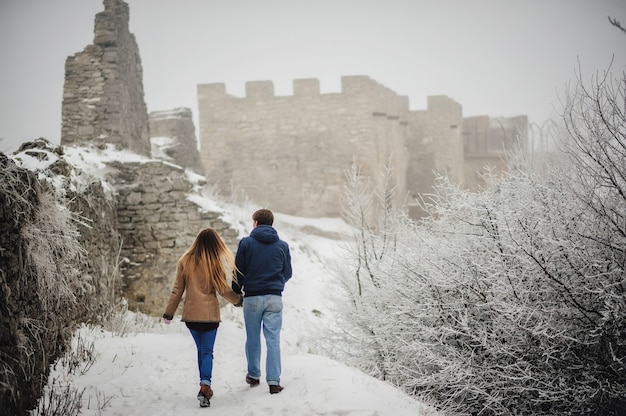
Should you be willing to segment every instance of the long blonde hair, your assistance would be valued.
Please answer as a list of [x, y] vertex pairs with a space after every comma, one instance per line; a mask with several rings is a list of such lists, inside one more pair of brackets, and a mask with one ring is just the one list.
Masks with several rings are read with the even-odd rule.
[[233, 254], [223, 241], [217, 232], [211, 228], [206, 228], [199, 232], [194, 242], [179, 259], [185, 273], [190, 275], [198, 266], [202, 268], [206, 277], [206, 283], [216, 288], [220, 294], [229, 289], [226, 277], [227, 268], [232, 273], [232, 277], [236, 282], [236, 271], [235, 260]]

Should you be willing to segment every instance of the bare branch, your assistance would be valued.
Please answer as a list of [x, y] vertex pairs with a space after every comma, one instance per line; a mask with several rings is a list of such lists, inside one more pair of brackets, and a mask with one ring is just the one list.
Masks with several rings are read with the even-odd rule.
[[623, 27], [618, 20], [609, 16], [608, 19], [611, 24], [616, 27], [620, 30], [626, 34], [626, 28]]

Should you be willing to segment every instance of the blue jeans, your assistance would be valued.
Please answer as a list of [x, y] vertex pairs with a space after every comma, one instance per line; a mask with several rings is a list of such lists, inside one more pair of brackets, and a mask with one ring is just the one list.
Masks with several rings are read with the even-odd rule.
[[261, 375], [260, 363], [261, 355], [261, 328], [265, 339], [267, 349], [266, 362], [266, 380], [269, 385], [278, 385], [280, 381], [281, 367], [280, 340], [280, 333], [282, 325], [282, 312], [283, 308], [282, 297], [277, 295], [245, 296], [243, 308], [247, 339], [245, 346], [246, 356], [248, 364], [248, 373], [252, 378], [260, 379]]
[[216, 338], [217, 329], [210, 331], [198, 331], [190, 329], [190, 332], [197, 346], [197, 356], [200, 379], [200, 385], [211, 385], [211, 381], [213, 364], [213, 351]]

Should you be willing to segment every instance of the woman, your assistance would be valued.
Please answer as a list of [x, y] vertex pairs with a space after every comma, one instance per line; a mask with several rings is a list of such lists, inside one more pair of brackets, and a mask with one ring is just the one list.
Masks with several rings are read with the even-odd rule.
[[212, 396], [211, 381], [213, 362], [213, 349], [220, 320], [220, 307], [215, 291], [236, 306], [242, 306], [243, 298], [231, 289], [225, 276], [228, 269], [236, 280], [234, 256], [215, 230], [210, 227], [200, 231], [191, 247], [182, 255], [177, 264], [176, 279], [163, 318], [166, 324], [170, 323], [177, 308], [184, 292], [186, 292], [181, 320], [186, 323], [196, 344], [200, 379], [200, 390], [197, 396], [201, 407], [208, 407]]

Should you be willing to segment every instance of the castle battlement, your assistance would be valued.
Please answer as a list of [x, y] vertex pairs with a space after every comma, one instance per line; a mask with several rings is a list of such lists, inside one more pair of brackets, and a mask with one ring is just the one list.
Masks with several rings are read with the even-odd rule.
[[291, 97], [326, 96], [334, 96], [341, 95], [359, 97], [370, 97], [374, 96], [386, 100], [397, 100], [408, 112], [409, 100], [408, 96], [401, 96], [389, 88], [381, 84], [367, 76], [359, 75], [341, 77], [341, 92], [321, 93], [319, 78], [292, 79], [293, 95], [276, 95], [273, 82], [269, 80], [261, 80], [249, 81], [245, 83], [245, 97], [239, 97], [228, 94], [224, 83], [215, 83], [199, 84], [197, 87], [198, 93], [204, 96], [211, 96], [216, 99], [225, 98], [237, 99], [256, 98], [279, 98], [283, 99]]
[[276, 96], [273, 81], [266, 80], [246, 82], [244, 98], [227, 94], [224, 83], [198, 85], [200, 153], [208, 177], [222, 193], [242, 192], [255, 201], [282, 212], [308, 216], [335, 216], [340, 214], [338, 202], [345, 179], [344, 172], [354, 163], [358, 164], [362, 173], [376, 182], [382, 180], [381, 171], [391, 162], [398, 204], [404, 204], [407, 193], [414, 196], [432, 191], [435, 172], [445, 174], [455, 182], [474, 188], [476, 181], [472, 173], [470, 185], [466, 179], [476, 166], [466, 166], [464, 140], [476, 140], [477, 135], [464, 136], [462, 106], [446, 95], [428, 96], [426, 110], [410, 110], [409, 99], [365, 75], [342, 76], [340, 92], [321, 93], [319, 80], [315, 78], [293, 80], [293, 94]]

